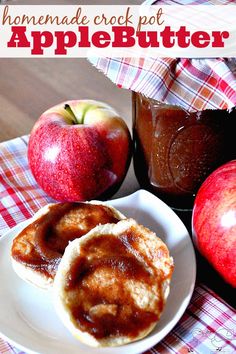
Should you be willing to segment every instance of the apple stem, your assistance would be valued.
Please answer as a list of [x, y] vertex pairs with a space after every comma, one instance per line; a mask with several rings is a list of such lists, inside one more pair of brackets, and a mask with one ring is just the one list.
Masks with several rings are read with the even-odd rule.
[[64, 107], [65, 110], [69, 113], [73, 120], [72, 119], [73, 123], [74, 124], [78, 124], [78, 122], [76, 116], [71, 108], [69, 104], [65, 104]]

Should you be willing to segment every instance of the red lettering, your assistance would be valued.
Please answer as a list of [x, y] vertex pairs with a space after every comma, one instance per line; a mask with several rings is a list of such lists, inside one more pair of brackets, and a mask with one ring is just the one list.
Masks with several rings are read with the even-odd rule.
[[31, 54], [38, 55], [40, 55], [44, 53], [43, 49], [41, 48], [46, 48], [50, 47], [53, 43], [53, 35], [51, 32], [47, 31], [39, 32], [41, 31], [33, 31], [31, 34], [33, 38], [33, 47], [31, 51]]
[[139, 45], [141, 48], [154, 47], [159, 47], [159, 43], [157, 39], [157, 32], [151, 31], [146, 31], [148, 32], [142, 31], [138, 32], [137, 33], [138, 41]]
[[104, 31], [98, 31], [93, 34], [91, 39], [94, 46], [98, 47], [99, 48], [104, 48], [108, 46], [109, 46], [111, 39], [110, 34]]
[[112, 46], [115, 47], [133, 47], [135, 44], [135, 39], [133, 38], [135, 31], [133, 27], [129, 26], [118, 26], [120, 27], [114, 26], [113, 25], [112, 30], [114, 34], [114, 41], [112, 42]]
[[188, 31], [186, 31], [186, 27], [185, 26], [181, 26], [179, 30], [176, 32], [177, 40], [178, 38], [178, 43], [179, 47], [184, 48], [185, 48], [189, 47], [190, 43], [190, 32]]
[[171, 38], [175, 36], [175, 32], [173, 31], [171, 31], [171, 27], [170, 26], [166, 26], [164, 30], [160, 33], [160, 35], [162, 38], [163, 46], [166, 48], [171, 48], [173, 47], [175, 43], [175, 39], [173, 39]]
[[55, 36], [57, 39], [57, 46], [55, 50], [55, 54], [58, 55], [63, 55], [67, 54], [67, 52], [66, 48], [70, 48], [75, 46], [77, 41], [77, 37], [75, 33], [71, 31], [64, 32], [62, 31], [55, 31]]
[[221, 31], [212, 31], [213, 40], [212, 45], [212, 47], [218, 47], [216, 48], [224, 47], [224, 43], [223, 39], [225, 39], [229, 38], [229, 32], [227, 31], [219, 32]]
[[87, 26], [83, 26], [78, 27], [78, 29], [80, 33], [80, 41], [78, 42], [78, 46], [81, 47], [90, 47], [91, 45], [90, 41], [89, 40], [89, 27]]
[[203, 31], [197, 31], [192, 34], [191, 41], [193, 45], [194, 46], [198, 48], [204, 48], [208, 46], [210, 42], [210, 36], [207, 32]]
[[24, 26], [13, 26], [12, 28], [11, 26], [12, 34], [12, 35], [8, 43], [7, 44], [8, 47], [30, 47], [30, 43], [27, 38], [25, 33], [26, 31], [26, 27]]

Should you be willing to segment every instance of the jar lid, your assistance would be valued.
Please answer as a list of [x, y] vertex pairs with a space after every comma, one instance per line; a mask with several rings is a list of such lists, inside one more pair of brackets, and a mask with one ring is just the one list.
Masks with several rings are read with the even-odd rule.
[[[91, 57], [89, 59], [92, 64], [114, 82], [119, 87], [142, 93], [144, 95], [167, 104], [177, 105], [190, 112], [206, 110], [207, 109], [230, 109], [236, 106], [236, 58], [191, 59], [187, 58], [153, 58], [149, 57], [137, 58], [101, 58]], [[147, 0], [145, 4], [162, 4], [166, 5], [170, 4], [193, 5], [210, 5], [235, 4], [235, 0], [212, 0], [192, 1], [188, 0], [176, 1], [171, 0], [153, 1]]]

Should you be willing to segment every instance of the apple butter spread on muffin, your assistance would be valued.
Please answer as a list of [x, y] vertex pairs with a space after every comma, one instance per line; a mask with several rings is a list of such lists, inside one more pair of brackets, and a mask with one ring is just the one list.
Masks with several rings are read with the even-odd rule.
[[47, 288], [52, 285], [56, 272], [62, 256], [69, 242], [84, 235], [96, 226], [100, 224], [115, 223], [125, 217], [114, 208], [99, 202], [86, 202], [84, 203], [66, 203], [50, 204], [38, 211], [33, 218], [31, 223], [25, 228], [14, 238], [11, 250], [11, 256], [13, 267], [17, 274], [23, 279], [30, 282], [39, 287]]
[[76, 338], [93, 347], [122, 345], [143, 338], [152, 330], [158, 321], [163, 310], [169, 291], [169, 286], [174, 266], [167, 247], [161, 239], [157, 237], [155, 233], [137, 223], [132, 219], [126, 219], [114, 224], [101, 225], [96, 227], [83, 237], [72, 241], [66, 249], [59, 266], [53, 285], [53, 298], [56, 311], [64, 324]]

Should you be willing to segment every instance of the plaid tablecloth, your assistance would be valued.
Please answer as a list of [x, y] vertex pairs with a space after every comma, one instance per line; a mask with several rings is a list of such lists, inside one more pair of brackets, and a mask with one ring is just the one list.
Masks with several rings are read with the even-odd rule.
[[[236, 316], [234, 310], [231, 308], [214, 293], [202, 284], [197, 284], [191, 301], [185, 313], [177, 325], [165, 339], [145, 354], [158, 353], [183, 353], [198, 353], [202, 354], [219, 353], [236, 353]], [[28, 137], [24, 136], [0, 144], [0, 236], [17, 224], [29, 218], [41, 207], [51, 201], [37, 185], [30, 172], [27, 160], [27, 147]], [[0, 354], [24, 353], [0, 338]]]

